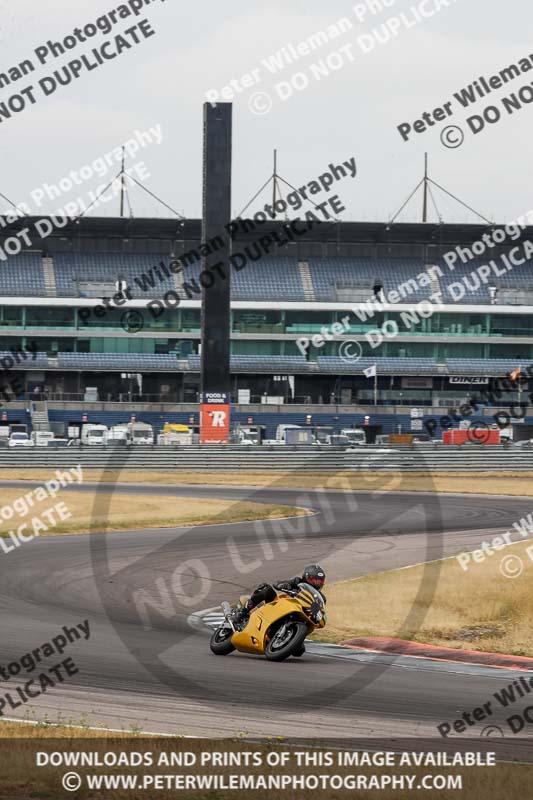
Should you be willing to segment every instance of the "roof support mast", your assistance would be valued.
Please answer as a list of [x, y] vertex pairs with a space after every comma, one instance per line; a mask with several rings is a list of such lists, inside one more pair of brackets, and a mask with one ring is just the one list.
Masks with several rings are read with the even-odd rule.
[[427, 224], [428, 199], [428, 155], [426, 151], [425, 156], [425, 164], [424, 179], [423, 202], [423, 217], [422, 222]]
[[272, 205], [273, 211], [273, 216], [275, 220], [276, 212], [275, 207], [277, 199], [277, 149], [275, 149], [274, 152], [273, 178], [273, 201]]
[[428, 197], [430, 197], [437, 213], [438, 219], [438, 225], [442, 224], [442, 219], [438, 210], [432, 188], [434, 186], [489, 225], [494, 223], [485, 217], [431, 178], [428, 173], [428, 154], [425, 152], [425, 161], [424, 176], [419, 182], [403, 204], [390, 220], [388, 224], [388, 228], [395, 223], [397, 219], [414, 196], [422, 186], [423, 192], [423, 199], [422, 222], [427, 224], [428, 220]]
[[120, 217], [124, 217], [124, 207], [125, 185], [124, 173], [125, 167], [125, 149], [126, 148], [122, 147], [122, 155], [121, 178], [121, 182], [120, 205]]

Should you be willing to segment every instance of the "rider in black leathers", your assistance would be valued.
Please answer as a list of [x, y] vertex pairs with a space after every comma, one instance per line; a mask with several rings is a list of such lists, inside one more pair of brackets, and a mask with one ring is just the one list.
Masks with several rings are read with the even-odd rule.
[[297, 591], [299, 583], [308, 583], [320, 592], [325, 601], [326, 599], [321, 591], [325, 582], [325, 572], [319, 564], [312, 564], [305, 567], [302, 572], [302, 576], [296, 576], [291, 579], [278, 581], [271, 583], [261, 583], [255, 589], [244, 607], [240, 609], [234, 616], [234, 621], [238, 623], [244, 623], [247, 619], [254, 608], [262, 602], [268, 603], [275, 599], [278, 591]]

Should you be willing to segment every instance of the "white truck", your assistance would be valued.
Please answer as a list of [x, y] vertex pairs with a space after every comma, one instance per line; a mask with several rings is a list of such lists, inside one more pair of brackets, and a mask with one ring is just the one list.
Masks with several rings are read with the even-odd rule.
[[366, 432], [362, 429], [355, 429], [351, 428], [349, 429], [343, 429], [340, 431], [340, 435], [345, 436], [349, 439], [351, 445], [366, 445]]
[[128, 423], [128, 444], [136, 446], [139, 445], [154, 445], [154, 434], [152, 426], [146, 423], [138, 422]]
[[264, 426], [250, 425], [238, 425], [233, 432], [233, 443], [241, 445], [258, 445], [262, 443], [264, 431]]
[[35, 446], [40, 447], [46, 447], [50, 441], [54, 439], [54, 433], [51, 431], [32, 431], [31, 438]]
[[346, 436], [339, 434], [332, 434], [328, 439], [328, 444], [334, 446], [349, 447], [351, 443], [350, 444], [350, 439]]
[[267, 445], [306, 444], [313, 444], [313, 431], [309, 428], [305, 428], [301, 426], [293, 424], [281, 424], [277, 426], [276, 434], [276, 438], [271, 440], [263, 440], [263, 444]]
[[182, 424], [172, 423], [165, 423], [163, 430], [158, 436], [158, 444], [169, 445], [191, 445], [193, 442], [193, 431], [190, 426]]
[[106, 425], [100, 424], [92, 424], [86, 423], [82, 425], [81, 434], [81, 441], [82, 445], [97, 446], [103, 446], [107, 445], [109, 431]]
[[112, 426], [109, 430], [108, 441], [116, 443], [126, 444], [128, 440], [128, 425], [125, 423]]

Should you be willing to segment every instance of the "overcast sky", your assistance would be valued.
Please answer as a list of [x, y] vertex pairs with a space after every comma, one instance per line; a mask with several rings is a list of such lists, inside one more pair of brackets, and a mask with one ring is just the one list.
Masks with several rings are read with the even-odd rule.
[[[507, 7], [489, 0], [459, 0], [410, 28], [400, 23], [397, 36], [382, 45], [374, 39], [403, 12], [411, 25], [422, 0], [384, 0], [389, 6], [362, 21], [354, 11], [355, 2], [307, 0], [285, 2], [249, 0], [185, 2], [155, 0], [136, 18], [122, 19], [107, 36], [103, 34], [40, 66], [34, 50], [50, 40], [58, 41], [121, 4], [112, 0], [94, 0], [85, 4], [69, 0], [17, 0], [17, 4], [0, 0], [1, 74], [30, 58], [36, 70], [0, 90], [0, 104], [32, 84], [36, 103], [0, 123], [2, 161], [0, 191], [16, 202], [30, 201], [31, 192], [46, 182], [52, 184], [128, 140], [134, 131], [161, 126], [163, 143], [146, 147], [129, 164], [142, 160], [150, 175], [146, 186], [187, 217], [200, 216], [202, 165], [202, 107], [207, 90], [219, 89], [255, 70], [260, 82], [238, 94], [234, 102], [234, 213], [239, 213], [272, 172], [272, 150], [279, 149], [279, 174], [300, 187], [326, 170], [329, 163], [356, 157], [358, 176], [341, 182], [336, 190], [347, 208], [343, 220], [389, 220], [422, 176], [424, 151], [429, 152], [431, 177], [483, 214], [497, 221], [512, 219], [533, 207], [531, 150], [533, 103], [509, 116], [500, 100], [533, 81], [533, 69], [465, 110], [452, 96], [481, 75], [488, 77], [533, 54], [533, 45], [529, 41], [531, 0], [515, 0]], [[73, 60], [145, 18], [157, 33], [134, 47], [45, 97], [37, 82]], [[346, 17], [352, 29], [272, 76], [262, 61], [284, 46], [302, 42]], [[411, 122], [451, 100], [453, 116], [404, 143], [396, 127]], [[465, 119], [493, 104], [503, 112], [500, 121], [474, 136]], [[475, 217], [436, 191], [435, 196], [443, 221], [475, 221]], [[312, 75], [312, 66], [343, 46], [343, 66], [318, 82]], [[130, 195], [135, 216], [169, 216], [137, 188]], [[441, 143], [441, 131], [450, 124], [459, 125], [466, 135], [462, 146], [450, 150]], [[309, 87], [282, 101], [279, 94], [297, 71], [308, 77]], [[96, 176], [62, 198], [63, 204], [103, 183]], [[416, 198], [399, 219], [406, 221], [421, 220], [421, 198]], [[118, 213], [118, 201], [103, 206], [97, 213], [108, 215]], [[40, 210], [51, 212], [61, 205], [48, 200]], [[440, 0], [425, 0], [424, 11], [433, 10]], [[262, 111], [272, 102], [270, 113], [252, 113], [251, 105]]]

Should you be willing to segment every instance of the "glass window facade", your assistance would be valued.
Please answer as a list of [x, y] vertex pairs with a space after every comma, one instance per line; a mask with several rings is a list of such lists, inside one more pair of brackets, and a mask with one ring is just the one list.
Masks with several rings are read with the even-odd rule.
[[[312, 311], [265, 309], [232, 310], [231, 321], [231, 331], [240, 334], [283, 334], [296, 336], [319, 333], [323, 327], [330, 327], [333, 323], [348, 318], [350, 327], [348, 334], [364, 334], [390, 320], [397, 322], [401, 335], [433, 337], [444, 336], [475, 336], [491, 338], [514, 337], [524, 337], [533, 338], [533, 315], [526, 314], [484, 313], [435, 313], [427, 319], [411, 317], [402, 318], [400, 313], [392, 311], [383, 312], [377, 311], [365, 320], [348, 311]], [[0, 306], [0, 328], [43, 329], [47, 330], [62, 329], [82, 332], [92, 330], [123, 330], [124, 309], [119, 308], [94, 310], [87, 316], [87, 310], [59, 306], [49, 307]], [[201, 333], [201, 309], [162, 309], [156, 305], [137, 309], [143, 316], [145, 330], [179, 333]]]
[[[364, 321], [348, 311], [312, 311], [252, 308], [232, 310], [231, 320], [232, 342], [232, 352], [237, 355], [302, 355], [295, 341], [301, 336], [310, 338], [349, 316], [350, 328], [345, 335], [361, 337], [391, 320], [398, 324], [398, 337], [384, 340], [378, 347], [373, 348], [362, 338], [363, 354], [379, 357], [431, 357], [441, 364], [448, 358], [511, 358], [533, 360], [533, 315], [522, 313], [436, 313], [426, 319], [419, 319], [408, 327], [397, 312], [378, 312], [371, 318]], [[181, 358], [198, 351], [201, 326], [200, 309], [141, 310], [145, 326], [139, 334], [131, 335], [124, 330], [123, 310], [115, 309], [83, 319], [76, 307], [0, 306], [0, 350], [35, 341], [40, 351], [51, 352], [178, 354]], [[327, 341], [320, 347], [309, 346], [307, 356], [312, 361], [321, 356], [336, 356], [339, 352], [339, 342]], [[519, 343], [505, 341], [505, 338], [523, 339]], [[47, 331], [53, 335], [43, 335]]]

